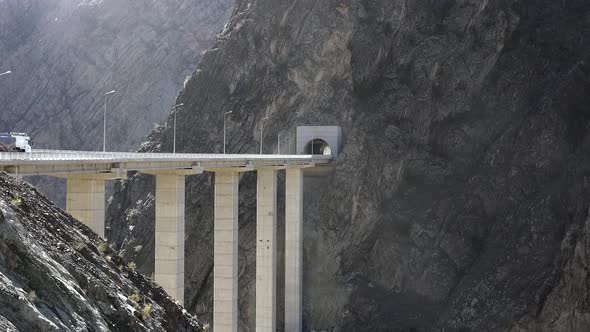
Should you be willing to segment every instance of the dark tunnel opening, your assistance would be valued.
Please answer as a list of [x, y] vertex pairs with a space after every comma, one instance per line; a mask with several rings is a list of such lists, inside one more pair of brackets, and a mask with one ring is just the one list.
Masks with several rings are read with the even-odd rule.
[[322, 139], [312, 139], [305, 147], [305, 154], [326, 155], [331, 155], [332, 153], [330, 145], [325, 141]]

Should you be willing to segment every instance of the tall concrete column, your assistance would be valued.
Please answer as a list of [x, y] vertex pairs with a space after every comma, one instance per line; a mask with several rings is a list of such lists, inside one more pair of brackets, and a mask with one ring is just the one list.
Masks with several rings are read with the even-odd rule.
[[215, 332], [237, 332], [238, 324], [238, 195], [239, 173], [229, 171], [215, 172], [215, 196], [214, 211], [215, 215], [214, 228], [214, 303], [213, 326]]
[[259, 169], [257, 173], [257, 217], [256, 260], [256, 332], [276, 332], [276, 241], [277, 183], [276, 170]]
[[164, 288], [168, 294], [174, 298], [182, 304], [184, 301], [184, 261], [185, 217], [185, 176], [174, 174], [156, 174], [156, 203], [155, 236], [155, 281]]
[[89, 227], [102, 238], [104, 238], [105, 230], [105, 184], [104, 179], [100, 178], [84, 177], [67, 178], [67, 193], [66, 210], [74, 217]]
[[300, 332], [302, 328], [301, 324], [302, 320], [302, 252], [303, 236], [302, 232], [303, 190], [303, 173], [301, 168], [287, 168], [286, 173], [285, 217], [285, 332]]

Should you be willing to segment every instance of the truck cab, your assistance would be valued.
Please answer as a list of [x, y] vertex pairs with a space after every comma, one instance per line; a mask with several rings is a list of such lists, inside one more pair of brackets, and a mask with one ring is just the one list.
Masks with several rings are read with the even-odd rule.
[[0, 133], [0, 152], [32, 152], [32, 142], [30, 138], [27, 134], [23, 133], [16, 133]]

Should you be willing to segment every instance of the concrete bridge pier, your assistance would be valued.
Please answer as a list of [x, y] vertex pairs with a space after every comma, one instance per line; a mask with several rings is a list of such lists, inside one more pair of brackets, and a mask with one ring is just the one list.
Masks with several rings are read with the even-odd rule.
[[238, 197], [239, 175], [238, 171], [220, 171], [215, 173], [214, 232], [214, 304], [213, 325], [216, 332], [237, 332], [238, 326]]
[[276, 332], [276, 255], [277, 191], [277, 173], [276, 169], [257, 169], [257, 225], [256, 248], [256, 332]]
[[127, 177], [126, 170], [118, 169], [113, 169], [111, 173], [71, 173], [64, 175], [54, 175], [55, 177], [66, 178], [66, 211], [90, 228], [101, 237], [105, 237], [105, 180], [125, 179]]
[[155, 239], [155, 281], [165, 289], [167, 293], [178, 301], [183, 305], [184, 299], [184, 270], [185, 218], [185, 174], [169, 173], [164, 173], [156, 174], [156, 198]]
[[303, 228], [302, 220], [303, 210], [303, 169], [294, 167], [286, 169], [285, 198], [285, 332], [300, 332], [302, 329], [302, 262]]
[[202, 173], [202, 169], [198, 168], [193, 169], [171, 170], [143, 170], [142, 173], [155, 175], [156, 179], [155, 230], [155, 280], [167, 293], [181, 304], [184, 305], [185, 237], [185, 186], [186, 176]]
[[75, 218], [79, 220], [91, 229], [101, 237], [104, 238], [105, 232], [105, 177], [99, 174], [90, 174], [88, 175], [73, 175], [67, 177], [67, 193], [66, 210]]

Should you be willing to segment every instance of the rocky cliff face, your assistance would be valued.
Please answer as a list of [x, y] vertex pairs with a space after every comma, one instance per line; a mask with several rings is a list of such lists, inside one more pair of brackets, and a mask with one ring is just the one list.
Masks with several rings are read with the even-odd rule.
[[[305, 180], [304, 318], [306, 329], [350, 331], [439, 330], [583, 331], [590, 329], [588, 282], [588, 211], [590, 196], [589, 122], [590, 84], [590, 8], [586, 1], [511, 0], [499, 1], [475, 0], [415, 1], [393, 0], [301, 0], [297, 1], [255, 0], [238, 2], [232, 18], [213, 50], [209, 51], [177, 100], [188, 106], [179, 113], [179, 147], [186, 152], [221, 152], [223, 112], [233, 111], [229, 126], [229, 151], [237, 153], [257, 152], [260, 119], [269, 115], [264, 137], [267, 154], [275, 150], [277, 133], [288, 139], [297, 125], [342, 125], [346, 141], [333, 175]], [[186, 307], [210, 319], [212, 295], [212, 174], [193, 177], [187, 184]], [[144, 273], [153, 271], [153, 180], [137, 174], [117, 189], [109, 211], [110, 239], [127, 260], [137, 261]], [[240, 214], [240, 330], [254, 330], [255, 173], [242, 178]], [[147, 151], [168, 151], [172, 144], [170, 125], [155, 129], [142, 148]], [[147, 243], [139, 253], [132, 249], [140, 243]]]
[[185, 77], [191, 73], [201, 57], [201, 53], [210, 47], [226, 22], [234, 0], [166, 0], [160, 1], [98, 0], [0, 0], [0, 71], [12, 70], [13, 74], [2, 78], [0, 82], [0, 130], [26, 131], [32, 135], [38, 147], [49, 148], [95, 150], [102, 148], [104, 93], [114, 89], [118, 92], [109, 98], [107, 125], [107, 146], [109, 150], [135, 150], [156, 121], [161, 120], [170, 110], [174, 98], [182, 87]]
[[0, 182], [0, 330], [9, 331], [202, 331], [201, 324], [168, 296], [160, 287], [131, 268], [88, 228], [59, 209], [30, 186], [1, 173]]

